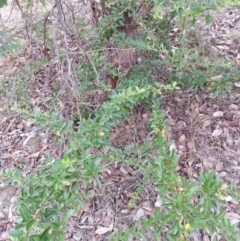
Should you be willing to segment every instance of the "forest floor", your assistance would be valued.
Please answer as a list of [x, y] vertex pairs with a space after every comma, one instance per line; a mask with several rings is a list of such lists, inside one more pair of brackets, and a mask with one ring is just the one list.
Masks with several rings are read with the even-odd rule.
[[[216, 170], [224, 181], [228, 184], [233, 181], [240, 189], [240, 79], [234, 83], [232, 90], [224, 97], [214, 97], [210, 94], [202, 91], [196, 91], [182, 90], [163, 97], [161, 109], [165, 110], [170, 128], [167, 134], [168, 140], [175, 140], [172, 146], [180, 156], [179, 169], [188, 177], [194, 179], [202, 171]], [[32, 118], [24, 119], [23, 115], [11, 109], [15, 103], [24, 100], [34, 107], [47, 108], [45, 103], [50, 95], [52, 88], [53, 71], [49, 71], [46, 66], [37, 71], [30, 72], [26, 75], [21, 75], [25, 66], [29, 63], [29, 49], [24, 46], [24, 50], [17, 54], [9, 54], [0, 60], [0, 168], [1, 172], [9, 168], [19, 168], [26, 174], [34, 173], [35, 168], [44, 162], [47, 154], [54, 159], [60, 158], [65, 148], [61, 143], [56, 143], [54, 134], [48, 129], [36, 125]], [[114, 225], [113, 230], [121, 229], [125, 230], [140, 219], [153, 214], [157, 199], [155, 191], [150, 186], [144, 196], [139, 198], [137, 208], [129, 208], [125, 199], [131, 196], [140, 177], [134, 173], [131, 168], [117, 164], [109, 168], [110, 172], [103, 174], [106, 182], [102, 184], [113, 193], [111, 197], [103, 191], [95, 190], [99, 197], [87, 203], [82, 216], [70, 220], [70, 229], [67, 240], [107, 240], [107, 234], [100, 227]], [[195, 31], [202, 48], [206, 48], [214, 58], [222, 57], [228, 60], [234, 60], [240, 70], [240, 7], [235, 7], [213, 12], [214, 20], [209, 26], [200, 26]], [[133, 116], [117, 126], [111, 140], [115, 147], [124, 148], [133, 141], [133, 136], [144, 141], [149, 133], [148, 124], [149, 113], [138, 110]], [[18, 215], [12, 207], [17, 199], [17, 188], [0, 184], [0, 240], [9, 241], [8, 232], [13, 228]], [[19, 12], [14, 8], [9, 19], [5, 13], [11, 13], [11, 4], [6, 8], [0, 9], [2, 20], [8, 29], [15, 29], [21, 19]], [[240, 203], [231, 198], [225, 208], [229, 219], [238, 226], [240, 222]], [[36, 42], [31, 51], [41, 55], [41, 45]], [[24, 31], [19, 35], [25, 43], [25, 35]], [[210, 240], [210, 237], [204, 237], [204, 240]], [[196, 236], [194, 241], [201, 240]]]

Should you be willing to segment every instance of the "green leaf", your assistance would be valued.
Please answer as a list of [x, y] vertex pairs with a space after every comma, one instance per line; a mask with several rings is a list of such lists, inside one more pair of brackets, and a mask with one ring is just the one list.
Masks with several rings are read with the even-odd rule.
[[49, 230], [52, 228], [48, 228], [44, 230], [40, 237], [40, 240], [45, 241], [43, 240], [48, 240], [46, 239], [49, 235]]
[[52, 241], [56, 240], [56, 238], [58, 235], [58, 231], [56, 231], [52, 233], [51, 234], [48, 240], [48, 241]]
[[31, 197], [33, 194], [34, 188], [32, 182], [30, 182], [29, 185], [29, 193]]
[[68, 210], [64, 215], [62, 220], [62, 224], [65, 224], [74, 212], [74, 210], [72, 209], [70, 210]]
[[171, 213], [169, 213], [163, 217], [163, 221], [166, 222], [167, 222], [174, 219], [175, 215]]
[[29, 221], [30, 217], [30, 213], [28, 209], [27, 210], [26, 206], [22, 205], [19, 210], [20, 213], [24, 221]]
[[225, 216], [226, 212], [227, 211], [221, 211], [217, 216], [218, 221], [219, 220], [223, 218]]
[[204, 211], [204, 215], [208, 215], [210, 211], [210, 209], [211, 201], [209, 197], [207, 197], [206, 201], [205, 199]]
[[58, 241], [64, 241], [64, 232], [62, 231], [61, 230], [58, 234]]
[[205, 22], [207, 25], [211, 24], [212, 20], [212, 18], [209, 14], [205, 16]]
[[30, 232], [32, 230], [36, 223], [36, 221], [37, 220], [34, 219], [30, 220], [27, 224], [26, 228], [27, 232]]
[[216, 235], [213, 236], [215, 237], [211, 240], [215, 241], [218, 241], [218, 236]]
[[169, 241], [176, 241], [176, 235], [171, 234], [167, 234], [167, 237]]
[[29, 237], [29, 241], [40, 241], [39, 236], [38, 234], [34, 234]]
[[179, 225], [178, 221], [175, 221], [174, 225], [171, 230], [171, 231], [175, 236], [178, 232], [179, 230]]
[[13, 230], [9, 232], [9, 235], [16, 238], [20, 238], [20, 235], [21, 237], [24, 233], [22, 231], [18, 230]]
[[37, 205], [38, 207], [40, 202], [34, 198], [30, 197], [28, 197], [27, 200], [28, 203], [31, 204], [32, 208], [31, 207], [32, 211], [34, 207], [35, 208]]
[[174, 89], [177, 85], [177, 82], [175, 80], [172, 84], [172, 86]]
[[88, 192], [85, 196], [84, 198], [87, 199], [92, 199], [94, 196], [94, 192]]
[[176, 200], [176, 206], [178, 209], [182, 207], [183, 202], [183, 198], [181, 194], [179, 194]]
[[61, 225], [59, 217], [56, 215], [54, 215], [53, 218], [54, 222], [52, 222], [52, 226], [55, 228], [59, 228]]
[[0, 8], [4, 7], [4, 5], [7, 5], [7, 0], [0, 0]]
[[26, 237], [20, 237], [18, 241], [26, 241]]

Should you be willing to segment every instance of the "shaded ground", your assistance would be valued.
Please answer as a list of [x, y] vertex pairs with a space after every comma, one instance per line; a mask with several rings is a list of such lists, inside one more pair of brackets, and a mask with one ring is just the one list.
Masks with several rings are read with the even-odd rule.
[[[165, 111], [171, 129], [167, 134], [169, 139], [176, 141], [173, 146], [180, 156], [179, 171], [191, 179], [197, 179], [199, 171], [216, 170], [226, 183], [233, 181], [240, 187], [240, 90], [237, 82], [227, 98], [214, 98], [203, 92], [182, 91], [163, 98], [162, 107]], [[141, 219], [152, 216], [158, 203], [158, 198], [153, 187], [149, 186], [141, 197], [135, 195], [136, 185], [142, 178], [141, 174], [131, 168], [119, 164], [108, 167], [108, 172], [104, 173], [102, 177], [104, 181], [102, 190], [94, 189], [95, 198], [85, 205], [82, 216], [72, 218], [69, 223], [70, 229], [65, 240], [107, 240], [109, 232], [113, 233], [119, 229], [126, 230]], [[0, 156], [0, 167], [2, 171], [7, 168], [18, 167], [27, 174], [33, 172], [35, 167], [43, 162], [47, 153], [54, 158], [59, 158], [64, 150], [64, 146], [56, 144], [54, 135], [48, 130], [43, 129], [38, 126], [30, 119], [24, 119], [21, 115], [9, 110], [18, 97], [19, 92], [10, 87], [6, 96], [0, 96]], [[215, 58], [221, 55], [227, 59], [232, 59], [239, 65], [240, 44], [239, 39], [240, 17], [240, 8], [229, 8], [215, 14], [214, 22], [206, 27], [200, 26], [196, 35], [200, 43], [204, 44], [200, 48], [211, 54]], [[115, 129], [110, 138], [114, 146], [119, 148], [128, 147], [132, 142], [141, 143], [149, 138], [149, 131], [148, 120], [151, 115], [140, 108], [133, 112], [133, 116], [119, 124]], [[23, 91], [29, 91], [31, 105], [44, 109], [46, 98], [52, 89], [51, 83], [55, 80], [54, 71], [49, 66], [30, 76], [31, 85], [35, 88], [25, 90], [28, 83], [21, 80]], [[12, 187], [1, 185], [0, 210], [0, 240], [8, 240], [8, 232], [14, 225], [17, 215], [12, 209], [12, 205], [16, 200], [16, 190]], [[0, 77], [1, 84], [4, 88], [15, 80], [27, 62], [27, 54], [22, 53], [17, 56], [10, 56], [5, 62], [1, 62], [1, 69], [5, 68]], [[233, 199], [225, 207], [234, 223], [239, 225], [240, 219], [240, 204]], [[210, 240], [210, 237], [203, 237], [196, 233], [194, 240]], [[129, 200], [136, 200], [130, 205]]]

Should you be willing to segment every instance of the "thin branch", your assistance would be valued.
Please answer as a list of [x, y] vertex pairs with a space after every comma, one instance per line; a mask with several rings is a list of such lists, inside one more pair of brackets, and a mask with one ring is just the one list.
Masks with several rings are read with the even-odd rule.
[[[26, 18], [24, 18], [25, 22], [25, 28], [29, 41], [31, 41], [30, 36], [28, 30], [28, 28], [31, 26], [28, 26], [28, 22], [27, 22]], [[23, 18], [24, 14], [24, 13], [22, 9], [21, 5], [20, 5], [18, 0], [15, 0], [17, 5], [21, 12]]]
[[[4, 25], [9, 19], [11, 17], [14, 6], [14, 3], [16, 2], [13, 1], [12, 5], [9, 16], [7, 18], [5, 21], [2, 21], [2, 24], [4, 30], [5, 30]], [[2, 20], [2, 18], [0, 19]]]

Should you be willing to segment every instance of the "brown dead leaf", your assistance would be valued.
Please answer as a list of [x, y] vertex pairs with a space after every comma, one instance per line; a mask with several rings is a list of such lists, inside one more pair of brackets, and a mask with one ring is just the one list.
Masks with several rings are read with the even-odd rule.
[[178, 141], [182, 144], [184, 144], [186, 141], [186, 135], [182, 134], [179, 138]]
[[176, 123], [169, 114], [168, 116], [168, 124], [171, 126], [175, 126], [176, 124]]
[[187, 144], [187, 148], [188, 146], [190, 153], [193, 149], [193, 144], [190, 140]]
[[30, 127], [34, 122], [34, 120], [32, 119], [27, 119], [22, 121], [23, 123], [26, 127]]
[[126, 175], [128, 174], [128, 171], [121, 166], [120, 169], [121, 172]]
[[221, 111], [217, 111], [213, 113], [213, 117], [223, 117], [224, 113]]
[[223, 162], [218, 162], [216, 166], [216, 170], [219, 172], [223, 170]]
[[30, 133], [28, 137], [24, 140], [23, 145], [23, 147], [26, 146], [27, 142], [36, 135], [34, 133]]
[[86, 202], [82, 208], [82, 211], [87, 213], [91, 211], [91, 209], [90, 209], [92, 205], [90, 202], [87, 202], [87, 204]]
[[152, 210], [153, 209], [147, 206], [143, 206], [143, 209], [146, 211], [151, 212]]
[[240, 117], [240, 111], [232, 111], [232, 114], [233, 112], [236, 117]]
[[111, 219], [107, 216], [103, 216], [105, 217], [101, 218], [101, 223], [106, 225], [106, 226], [111, 224], [112, 223]]
[[226, 213], [225, 217], [229, 219], [239, 219], [240, 221], [240, 215], [236, 213], [231, 212], [227, 212], [229, 213]]
[[218, 128], [214, 130], [212, 134], [212, 137], [217, 137], [221, 135], [223, 131], [221, 128]]
[[156, 202], [154, 203], [155, 207], [161, 207], [163, 202], [162, 201], [160, 198], [160, 197], [158, 194]]
[[26, 61], [25, 57], [19, 57], [18, 59], [17, 57], [17, 62], [20, 63], [26, 63]]
[[142, 116], [144, 119], [148, 118], [148, 114], [147, 113], [143, 113], [145, 114], [142, 114]]
[[1, 153], [1, 159], [7, 159], [12, 157], [12, 155], [7, 153], [3, 153], [2, 155]]
[[208, 162], [216, 163], [217, 161], [216, 157], [212, 156], [210, 156], [207, 158]]
[[212, 122], [212, 120], [208, 119], [209, 120], [205, 120], [203, 123], [203, 127], [204, 129], [209, 126]]
[[174, 150], [175, 150], [175, 153], [177, 151], [176, 144], [174, 143], [172, 143], [169, 148], [169, 150], [170, 152]]
[[[239, 108], [239, 106], [235, 104], [231, 104], [230, 106], [229, 104], [229, 109], [232, 110], [238, 110]], [[240, 81], [239, 84], [240, 86]]]
[[126, 195], [126, 197], [131, 198], [133, 198], [134, 194], [133, 192], [127, 192]]
[[227, 196], [226, 198], [225, 196], [225, 200], [228, 202], [230, 202], [236, 205], [237, 205], [240, 203], [232, 197], [231, 196]]
[[240, 55], [239, 53], [236, 57], [236, 62], [239, 66], [240, 64]]
[[236, 82], [235, 81], [234, 86], [239, 87], [240, 87], [240, 82]]
[[234, 86], [239, 87], [240, 87], [240, 82], [236, 82], [235, 81]]
[[37, 158], [39, 156], [40, 152], [41, 151], [34, 153], [29, 156], [31, 158]]
[[144, 209], [141, 208], [137, 211], [136, 215], [133, 216], [133, 220], [134, 222], [139, 221], [143, 216], [144, 218], [145, 213]]
[[7, 132], [12, 128], [13, 124], [14, 123], [10, 122], [5, 130], [5, 132]]
[[130, 212], [129, 211], [128, 209], [122, 209], [121, 212], [122, 214], [126, 214]]
[[203, 240], [204, 241], [210, 241], [210, 237], [209, 239], [208, 235], [204, 235]]
[[209, 79], [209, 81], [213, 81], [221, 79], [223, 76], [221, 75], [217, 75], [219, 76], [214, 76]]
[[98, 228], [95, 232], [95, 234], [101, 235], [106, 233], [110, 231], [110, 228], [108, 227], [102, 227]]
[[228, 50], [230, 48], [228, 46], [224, 45], [220, 45], [216, 46], [218, 49], [223, 50]]
[[118, 136], [116, 132], [114, 132], [110, 135], [109, 140], [110, 141], [112, 141]]

